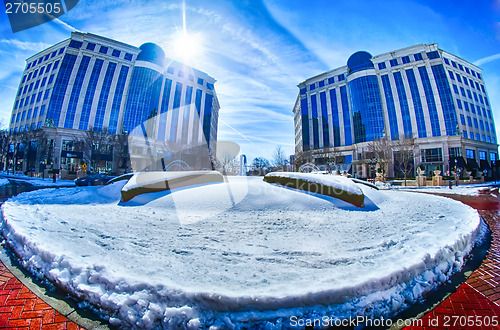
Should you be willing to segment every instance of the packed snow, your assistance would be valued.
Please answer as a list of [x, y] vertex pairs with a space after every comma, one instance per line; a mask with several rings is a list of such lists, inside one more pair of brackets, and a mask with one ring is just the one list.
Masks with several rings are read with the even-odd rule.
[[52, 177], [42, 178], [36, 177], [32, 177], [22, 174], [13, 174], [4, 172], [0, 172], [0, 176], [5, 177], [3, 178], [8, 178], [14, 181], [24, 182], [38, 187], [70, 187], [75, 186], [74, 180], [62, 180], [58, 178], [54, 184]]
[[9, 180], [4, 178], [0, 178], [0, 186], [4, 186], [10, 184], [10, 181]]
[[339, 189], [347, 192], [351, 194], [360, 196], [364, 194], [361, 189], [350, 179], [346, 177], [338, 175], [330, 175], [314, 173], [285, 172], [273, 172], [265, 175], [271, 177], [281, 177], [288, 178], [299, 179], [324, 185]]
[[447, 194], [453, 194], [471, 196], [479, 196], [484, 192], [490, 190], [489, 185], [487, 184], [481, 184], [479, 185], [461, 185], [457, 186], [453, 185], [451, 190], [449, 186], [431, 187], [397, 187], [400, 189], [410, 190], [414, 190], [420, 192], [425, 192]]
[[230, 177], [221, 183], [140, 195], [125, 203], [119, 200], [124, 181], [101, 187], [83, 187], [41, 190], [21, 194], [7, 201], [2, 207], [4, 218], [2, 229], [7, 242], [20, 257], [24, 266], [75, 295], [107, 311], [110, 323], [121, 327], [166, 328], [182, 327], [189, 328], [210, 327], [214, 329], [262, 326], [268, 328], [290, 327], [290, 317], [317, 318], [324, 316], [344, 318], [362, 315], [372, 317], [393, 316], [445, 281], [462, 267], [465, 258], [479, 237], [482, 228], [479, 216], [472, 208], [447, 198], [399, 191], [379, 191], [359, 184], [365, 196], [365, 207], [361, 209], [334, 198], [265, 183], [262, 178]]

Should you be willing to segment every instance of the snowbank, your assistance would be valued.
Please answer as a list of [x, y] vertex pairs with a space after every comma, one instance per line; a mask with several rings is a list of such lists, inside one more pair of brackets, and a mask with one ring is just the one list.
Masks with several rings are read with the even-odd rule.
[[264, 177], [264, 181], [279, 184], [288, 187], [329, 196], [340, 199], [359, 207], [363, 206], [364, 196], [362, 191], [351, 179], [338, 175], [328, 175], [309, 173], [285, 172], [273, 172], [268, 174]]
[[2, 231], [7, 243], [20, 257], [24, 266], [75, 295], [107, 311], [110, 323], [125, 328], [175, 328], [290, 327], [290, 317], [309, 318], [331, 317], [344, 318], [362, 315], [372, 317], [393, 316], [444, 282], [464, 265], [464, 260], [476, 241], [481, 227], [478, 212], [467, 206], [443, 197], [397, 191], [378, 191], [360, 184], [367, 202], [376, 204], [377, 208], [358, 208], [337, 199], [267, 184], [258, 178], [234, 177], [225, 182], [138, 196], [133, 200], [148, 197], [147, 203], [119, 203], [123, 181], [101, 187], [84, 187], [40, 190], [22, 194], [4, 203]]
[[191, 186], [209, 183], [222, 182], [223, 178], [219, 172], [215, 171], [188, 171], [168, 172], [158, 171], [156, 172], [139, 172], [134, 174], [128, 181], [122, 189], [122, 201], [126, 202], [141, 194], [156, 192]]
[[9, 180], [4, 178], [0, 178], [0, 186], [4, 186], [10, 184], [10, 181]]

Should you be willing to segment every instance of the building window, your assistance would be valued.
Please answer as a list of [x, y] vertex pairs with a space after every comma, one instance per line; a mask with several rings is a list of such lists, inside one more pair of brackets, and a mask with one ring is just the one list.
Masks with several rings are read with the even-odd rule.
[[453, 89], [456, 94], [459, 94], [459, 91], [457, 85], [453, 84], [452, 87], [453, 85]]
[[430, 59], [435, 59], [440, 57], [438, 51], [432, 51], [434, 52], [429, 52], [427, 53], [427, 57]]
[[324, 81], [320, 81], [319, 84], [319, 86], [320, 88], [325, 86], [325, 85]]
[[46, 105], [42, 105], [40, 109], [40, 116], [42, 116], [46, 113], [45, 112]]
[[206, 82], [208, 83], [206, 85], [208, 90], [214, 90], [214, 85], [210, 83]]
[[413, 55], [415, 60], [415, 61], [419, 61], [423, 60], [423, 57], [421, 53], [418, 53]]
[[58, 51], [54, 51], [51, 55], [50, 58], [52, 58], [56, 56], [57, 52]]
[[410, 63], [410, 59], [409, 56], [403, 56], [402, 59], [403, 64], [405, 64]]
[[[198, 78], [197, 81], [197, 82], [199, 85], [203, 85], [204, 82], [202, 78]], [[302, 92], [302, 88], [301, 90], [301, 94], [304, 94]]]
[[49, 79], [48, 83], [49, 85], [52, 84], [52, 83], [54, 79], [54, 74], [50, 76]]
[[477, 130], [479, 127], [477, 118], [473, 118], [474, 124], [474, 126]]
[[96, 44], [94, 43], [88, 43], [86, 47], [87, 50], [94, 51], [96, 46]]
[[382, 63], [378, 63], [378, 66], [379, 70], [387, 69], [386, 68], [386, 63], [384, 62], [380, 62]]
[[469, 159], [475, 159], [475, 150], [470, 149], [466, 149], [466, 158]]
[[448, 70], [449, 77], [453, 80], [455, 80], [455, 79], [454, 75], [452, 71]]
[[332, 78], [328, 78], [328, 84], [333, 84], [334, 82], [334, 77], [330, 77]]
[[36, 118], [38, 114], [38, 107], [35, 107], [33, 111], [33, 118]]
[[468, 138], [467, 133], [468, 132], [464, 130], [462, 133], [463, 134], [463, 138]]
[[344, 74], [342, 74], [338, 76], [338, 81], [342, 81], [346, 79], [345, 78]]
[[83, 43], [75, 40], [71, 40], [71, 41], [68, 47], [74, 48], [77, 49], [81, 48], [81, 47]]
[[42, 121], [38, 122], [37, 127], [37, 129], [41, 129], [42, 127], [42, 122], [40, 122]]
[[466, 126], [464, 125], [466, 125], [465, 116], [461, 114], [460, 115], [462, 125]]
[[457, 100], [457, 105], [459, 109], [463, 109], [461, 100], [457, 99], [456, 102]]
[[463, 68], [465, 69], [466, 73], [470, 74], [470, 72], [468, 68], [467, 67]]
[[119, 58], [121, 54], [121, 51], [114, 49], [113, 48], [112, 55], [113, 56]]
[[101, 45], [99, 51], [100, 52], [98, 53], [107, 54], [108, 50], [108, 47], [104, 46]]
[[464, 70], [462, 65], [458, 63], [458, 66], [461, 71], [465, 71]]
[[460, 74], [456, 73], [455, 73], [457, 81], [461, 83], [462, 83], [462, 80]]
[[125, 53], [124, 59], [130, 61], [132, 61], [133, 55], [129, 53]]
[[440, 148], [434, 148], [432, 149], [423, 149], [422, 160], [424, 162], [442, 162], [442, 149]]
[[170, 74], [174, 74], [174, 68], [172, 67], [168, 67], [167, 70], [168, 73]]
[[476, 136], [476, 140], [480, 141], [481, 140], [480, 135], [481, 134], [477, 133], [474, 135]]
[[445, 64], [450, 65], [450, 63], [448, 59], [447, 58], [443, 58], [445, 63]]
[[59, 64], [59, 60], [57, 61], [55, 61], [53, 66], [53, 70], [56, 70], [57, 69]]
[[60, 49], [58, 53], [58, 55], [62, 54], [64, 52], [65, 48], [64, 47]]
[[467, 120], [469, 128], [470, 127], [472, 127], [472, 120], [470, 116], [467, 116]]
[[316, 88], [315, 84], [311, 84], [309, 87], [310, 92], [311, 91], [315, 89]]
[[397, 59], [394, 59], [390, 60], [390, 63], [391, 67], [397, 66], [398, 64], [398, 63]]
[[494, 161], [497, 160], [497, 153], [491, 152], [490, 153], [490, 161]]
[[301, 89], [300, 90], [300, 95], [305, 95], [307, 91], [306, 90], [305, 88]]

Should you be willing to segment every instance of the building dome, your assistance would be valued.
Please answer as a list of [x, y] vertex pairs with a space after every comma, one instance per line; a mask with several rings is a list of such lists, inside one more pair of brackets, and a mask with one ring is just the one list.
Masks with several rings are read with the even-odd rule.
[[150, 62], [158, 65], [163, 67], [164, 66], [166, 61], [165, 57], [165, 53], [161, 47], [154, 43], [145, 43], [139, 47], [141, 50], [137, 57], [137, 60], [140, 60]]
[[371, 63], [371, 59], [373, 56], [369, 53], [365, 51], [360, 51], [351, 55], [347, 62], [347, 66], [349, 67], [351, 73], [368, 69], [373, 69], [374, 67], [372, 61]]

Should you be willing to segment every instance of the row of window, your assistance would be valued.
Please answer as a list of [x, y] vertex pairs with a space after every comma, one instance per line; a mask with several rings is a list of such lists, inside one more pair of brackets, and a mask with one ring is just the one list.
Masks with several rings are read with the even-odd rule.
[[[337, 83], [345, 80], [345, 74], [340, 74], [340, 75], [328, 78], [328, 79], [321, 81], [317, 83], [312, 83], [312, 84], [307, 87], [309, 87], [309, 91], [313, 91], [317, 88], [321, 88], [327, 85], [329, 85]], [[306, 88], [302, 88], [304, 89], [300, 89], [300, 94], [302, 95], [306, 94], [307, 90]]]
[[466, 90], [462, 87], [460, 87], [460, 94], [458, 88], [455, 84], [452, 84], [455, 94], [459, 95], [461, 94], [464, 98], [468, 97], [471, 101], [470, 101], [471, 103], [473, 99], [477, 104], [481, 103], [481, 104], [489, 107], [489, 103], [486, 97], [484, 97], [480, 94], [476, 94], [475, 92], [471, 92], [470, 90]]
[[27, 66], [25, 70], [27, 70], [34, 67], [39, 64], [46, 61], [50, 58], [52, 58], [63, 53], [65, 49], [65, 47], [62, 48], [54, 51], [53, 52], [41, 57], [38, 59], [31, 62], [27, 64]]
[[[109, 54], [114, 57], [119, 58], [121, 57], [122, 51], [121, 51], [117, 49], [113, 49], [103, 45], [98, 45], [94, 43], [88, 42], [85, 48], [87, 50], [92, 51], [96, 51], [97, 45], [98, 47], [97, 51], [102, 54], [107, 55]], [[83, 45], [83, 42], [77, 41], [72, 39], [68, 47], [76, 49], [80, 49]], [[134, 55], [129, 53], [125, 52], [124, 53], [124, 57], [123, 57], [125, 60], [132, 61]]]
[[[494, 126], [492, 123], [484, 122], [483, 120], [479, 120], [476, 118], [472, 118], [469, 116], [467, 116], [467, 124], [469, 127], [473, 127], [473, 126], [477, 129], [485, 130], [490, 133], [490, 129], [491, 127], [491, 132], [494, 133]], [[466, 124], [465, 116], [462, 114], [460, 114], [461, 122], [464, 127]]]
[[10, 130], [10, 134], [14, 134], [21, 133], [24, 131], [31, 131], [42, 128], [42, 123], [40, 120], [35, 127], [35, 123], [29, 124], [23, 126], [12, 128]]
[[451, 62], [451, 66], [475, 77], [481, 80], [482, 80], [482, 75], [476, 72], [472, 69], [470, 69], [467, 67], [462, 66], [460, 63], [456, 63], [456, 62], [452, 60], [447, 60], [449, 59], [445, 58], [444, 59], [445, 64], [450, 65], [450, 61]]
[[450, 70], [448, 70], [449, 78], [450, 76], [451, 80], [455, 81], [455, 77], [458, 82], [462, 83], [467, 86], [469, 86], [473, 89], [475, 89], [479, 92], [485, 93], [484, 94], [486, 98], [486, 93], [484, 85], [482, 83], [481, 85], [477, 82], [475, 82], [471, 79], [467, 79], [465, 76], [461, 78], [461, 76], [457, 73], [455, 73]]
[[[442, 149], [440, 148], [433, 148], [431, 149], [422, 149], [422, 162], [443, 162]], [[454, 148], [448, 148], [449, 154], [450, 159], [462, 156], [461, 149], [459, 146]], [[475, 150], [471, 149], [466, 149], [466, 159], [476, 159], [476, 155]], [[487, 152], [479, 150], [479, 160], [487, 160]], [[490, 161], [496, 161], [498, 157], [496, 152], [490, 152]], [[467, 135], [467, 132], [464, 133]]]
[[486, 120], [486, 118], [492, 119], [492, 114], [490, 109], [488, 109], [482, 108], [478, 106], [474, 107], [474, 105], [470, 104], [465, 101], [463, 101], [463, 107], [462, 105], [462, 101], [458, 99], [457, 100], [457, 106], [460, 110], [464, 110], [467, 112], [471, 112], [476, 115], [476, 109], [479, 116], [483, 116]]
[[32, 118], [36, 118], [37, 116], [42, 117], [45, 113], [46, 105], [42, 105], [40, 108], [40, 112], [38, 114], [39, 107], [35, 107], [34, 109], [30, 109], [26, 111], [20, 112], [17, 113], [12, 116], [11, 124], [21, 122], [28, 120]]
[[[399, 58], [391, 59], [389, 62], [390, 66], [393, 67], [403, 64], [407, 64], [411, 62], [411, 60], [410, 55], [409, 55]], [[428, 59], [433, 59], [438, 58], [440, 57], [438, 52], [436, 51], [432, 51], [434, 52], [430, 52], [426, 53]], [[422, 53], [417, 53], [412, 55], [413, 59], [415, 62], [420, 61], [424, 60], [423, 59]], [[382, 62], [378, 63], [378, 70], [382, 70], [387, 68], [386, 62]]]
[[490, 143], [496, 143], [495, 141], [495, 137], [485, 136], [487, 135], [476, 133], [474, 134], [472, 131], [468, 133], [468, 132], [464, 130], [462, 133], [463, 138], [468, 138], [468, 139], [480, 141]]
[[50, 89], [48, 89], [44, 91], [41, 91], [37, 94], [33, 94], [30, 98], [29, 96], [23, 99], [19, 100], [18, 99], [15, 103], [14, 109], [19, 109], [23, 107], [37, 103], [43, 100], [47, 100], [50, 94]]
[[[58, 67], [60, 61], [58, 59], [56, 62], [50, 63], [45, 66], [30, 72], [30, 73], [24, 75], [21, 82], [21, 85], [28, 82], [32, 79], [34, 79], [38, 76], [42, 77], [43, 73], [48, 74], [52, 67], [52, 70], [56, 70]], [[17, 96], [19, 96], [23, 87], [24, 86], [21, 86]], [[25, 88], [23, 93], [25, 93]]]

